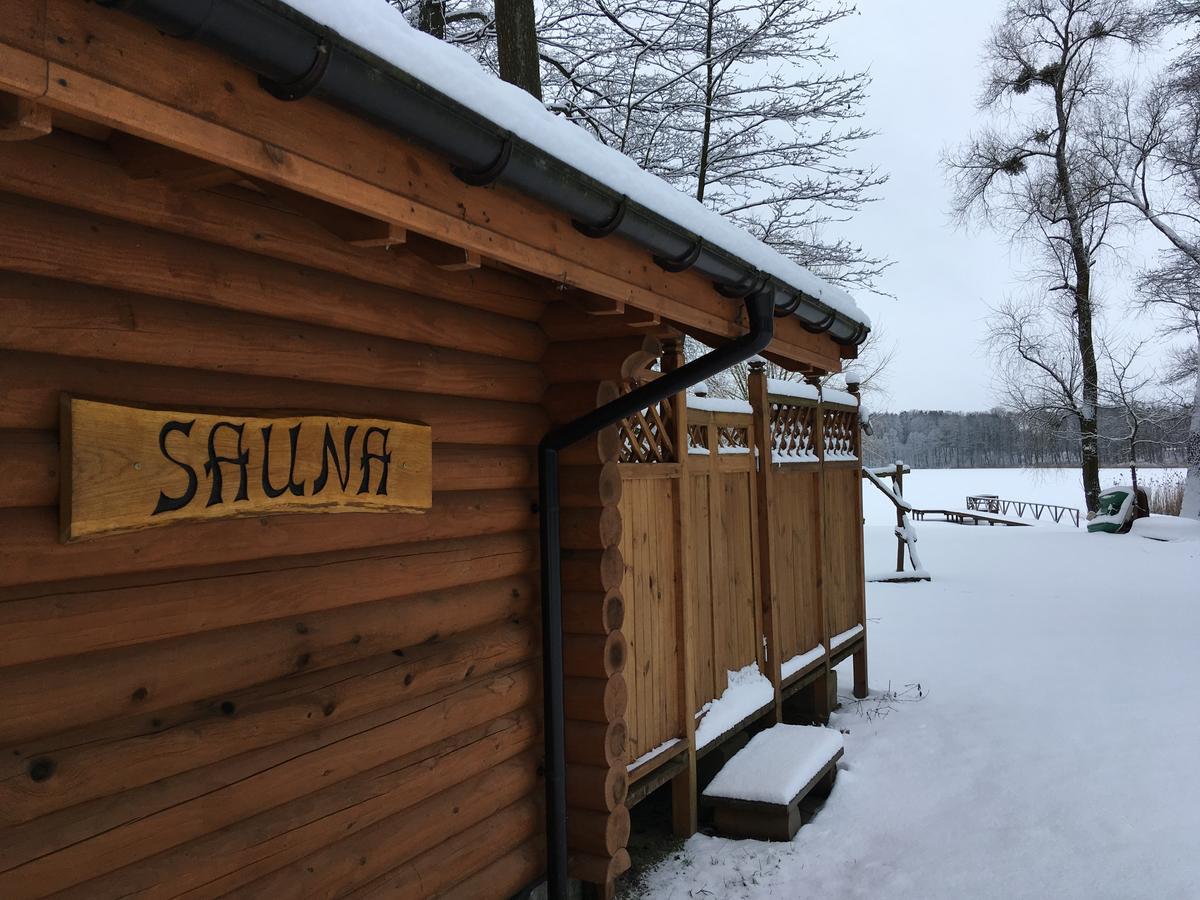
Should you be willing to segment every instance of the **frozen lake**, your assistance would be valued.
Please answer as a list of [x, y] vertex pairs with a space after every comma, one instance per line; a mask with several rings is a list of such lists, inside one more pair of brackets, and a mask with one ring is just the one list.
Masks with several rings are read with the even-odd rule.
[[[904, 496], [917, 508], [965, 509], [965, 497], [971, 494], [995, 494], [1005, 499], [1023, 500], [1074, 507], [1085, 511], [1081, 476], [1078, 468], [1010, 469], [918, 469], [904, 479]], [[871, 485], [864, 483], [864, 514], [868, 524], [894, 524], [894, 508], [884, 495]], [[1101, 470], [1101, 487], [1130, 481], [1128, 469], [1105, 468]], [[1182, 474], [1184, 469], [1139, 469], [1139, 483]]]

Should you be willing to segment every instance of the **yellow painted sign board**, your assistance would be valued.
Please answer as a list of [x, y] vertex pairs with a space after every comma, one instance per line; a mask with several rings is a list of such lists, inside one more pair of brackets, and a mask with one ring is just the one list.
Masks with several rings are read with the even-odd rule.
[[264, 417], [150, 409], [63, 397], [61, 421], [60, 531], [64, 541], [176, 523], [299, 512], [417, 512], [429, 509], [432, 503], [431, 433], [429, 426], [398, 421], [313, 415]]

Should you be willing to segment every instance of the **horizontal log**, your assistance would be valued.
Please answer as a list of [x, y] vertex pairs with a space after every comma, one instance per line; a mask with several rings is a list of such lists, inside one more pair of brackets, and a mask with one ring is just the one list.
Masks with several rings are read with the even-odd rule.
[[545, 308], [545, 294], [527, 280], [491, 270], [448, 274], [418, 259], [399, 262], [393, 255], [355, 248], [322, 227], [321, 220], [298, 214], [259, 194], [236, 189], [183, 195], [158, 182], [130, 180], [106, 147], [61, 132], [32, 146], [0, 145], [0, 190], [88, 211], [92, 213], [256, 253], [282, 260], [527, 320], [538, 320]]
[[276, 378], [254, 378], [218, 373], [0, 350], [0, 428], [57, 429], [59, 425], [59, 397], [64, 392], [99, 399], [177, 409], [214, 408], [250, 412], [329, 413], [419, 421], [432, 426], [434, 441], [467, 444], [535, 445], [548, 427], [544, 411], [535, 405], [333, 385]]
[[111, 288], [287, 319], [408, 342], [534, 362], [542, 357], [546, 343], [543, 332], [535, 324], [364, 282], [260, 256], [48, 204], [0, 194], [0, 268], [30, 274], [44, 274], [97, 287]]
[[616, 506], [619, 502], [622, 494], [623, 484], [618, 463], [609, 462], [602, 465], [594, 461], [589, 465], [563, 465], [560, 470], [560, 505], [565, 509], [571, 507], [594, 508], [604, 506]]
[[572, 807], [604, 812], [611, 812], [625, 802], [629, 785], [628, 772], [623, 761], [614, 765], [603, 767], [577, 765], [569, 765], [567, 769], [566, 788], [567, 802]]
[[560, 520], [560, 536], [561, 544], [564, 549], [581, 550], [600, 550], [620, 543], [622, 535], [623, 522], [620, 510], [615, 504], [599, 508], [567, 508], [562, 510]]
[[613, 631], [604, 636], [592, 635], [568, 634], [564, 636], [564, 671], [568, 676], [575, 677], [606, 678], [622, 673], [625, 667], [628, 653], [628, 645], [621, 631]]
[[613, 545], [597, 551], [581, 550], [563, 550], [561, 563], [562, 575], [562, 583], [564, 591], [591, 591], [602, 590], [606, 592], [620, 588], [624, 574], [624, 562], [619, 546]]
[[[320, 669], [316, 672], [243, 689], [254, 683], [240, 673], [217, 672], [226, 661], [217, 653], [207, 674], [196, 664], [157, 680], [167, 683], [160, 695], [178, 694], [187, 705], [142, 711], [109, 725], [82, 725], [112, 715], [111, 708], [130, 701], [100, 682], [86, 688], [48, 683], [42, 702], [54, 712], [23, 717], [31, 734], [41, 735], [65, 723], [72, 729], [49, 737], [35, 737], [9, 749], [0, 760], [0, 827], [16, 824], [83, 801], [114, 794], [305, 733], [319, 720], [328, 726], [531, 659], [537, 639], [532, 623], [519, 620], [512, 624], [483, 626], [451, 640], [413, 646], [402, 644], [394, 651]], [[28, 706], [29, 685], [4, 677], [4, 684], [14, 683], [14, 717]], [[50, 774], [35, 781], [29, 773], [49, 768]], [[33, 731], [37, 720], [49, 724], [45, 731]], [[193, 684], [170, 684], [190, 674]], [[280, 661], [295, 669], [296, 656]], [[63, 666], [69, 672], [89, 667]], [[90, 694], [95, 707], [85, 707]], [[120, 671], [111, 678], [120, 684]]]
[[0, 510], [0, 544], [13, 552], [13, 563], [0, 572], [0, 584], [34, 584], [48, 579], [65, 580], [123, 573], [146, 573], [182, 567], [196, 567], [261, 559], [385, 547], [413, 541], [455, 539], [508, 533], [535, 528], [534, 493], [528, 490], [436, 493], [432, 510], [422, 515], [339, 514], [335, 524], [326, 513], [314, 513], [172, 525], [169, 531], [156, 529], [101, 539], [65, 544], [58, 542], [58, 510], [54, 508]]
[[305, 736], [154, 783], [138, 790], [78, 805], [6, 831], [0, 850], [0, 897], [41, 896], [79, 882], [87, 873], [108, 871], [180, 845], [306, 795], [402, 757], [436, 741], [522, 709], [536, 699], [539, 678], [531, 666], [523, 667], [423, 697], [396, 707], [328, 727], [317, 727]]
[[623, 676], [617, 675], [607, 679], [587, 678], [564, 678], [564, 706], [566, 718], [598, 723], [612, 722], [623, 718], [628, 704], [628, 687]]
[[568, 869], [571, 876], [585, 882], [600, 885], [607, 885], [630, 868], [631, 862], [628, 850], [622, 849], [612, 856], [601, 856], [584, 853], [572, 853], [569, 858]]
[[[509, 760], [417, 805], [381, 821], [227, 895], [231, 899], [257, 900], [264, 897], [301, 896], [307, 898], [333, 898], [342, 896], [391, 870], [398, 863], [448, 841], [470, 825], [488, 818], [532, 793], [537, 785], [537, 758], [530, 753]], [[536, 813], [536, 802], [532, 800], [518, 807], [517, 815], [503, 818], [499, 824], [508, 831], [514, 845], [523, 840]]]
[[610, 402], [620, 396], [620, 391], [615, 381], [576, 381], [551, 384], [546, 388], [542, 401], [552, 422], [559, 424], [571, 421], [593, 410]]
[[623, 719], [600, 723], [567, 718], [565, 726], [565, 740], [566, 758], [570, 764], [607, 767], [626, 764], [627, 748], [627, 726]]
[[[538, 367], [513, 357], [504, 358], [463, 351], [464, 346], [447, 348], [251, 314], [43, 278], [0, 272], [0, 313], [7, 325], [0, 333], [0, 348], [134, 363], [266, 377], [519, 402], [537, 401], [545, 385]], [[0, 270], [5, 266], [4, 252], [0, 249]], [[391, 318], [404, 318], [392, 310]]]
[[[464, 876], [476, 871], [513, 850], [522, 847], [543, 823], [540, 803], [535, 798], [527, 797], [476, 823], [348, 895], [349, 900], [366, 900], [370, 898], [386, 898], [390, 900], [422, 900], [435, 896], [446, 896], [442, 892], [460, 882]], [[510, 895], [504, 890], [505, 881], [489, 883], [471, 897], [475, 900], [480, 897], [505, 897]], [[527, 883], [518, 883], [512, 889], [524, 887]]]
[[617, 460], [622, 448], [622, 442], [618, 428], [614, 426], [602, 430], [593, 435], [575, 442], [559, 453], [560, 464], [564, 466], [573, 466], [577, 465], [588, 466]]
[[440, 793], [530, 748], [536, 742], [538, 717], [527, 709], [467, 730], [355, 776], [153, 856], [76, 887], [64, 896], [87, 900], [136, 896], [145, 900], [218, 896], [277, 870], [281, 865], [294, 861]]
[[612, 339], [593, 339], [553, 342], [548, 344], [541, 360], [541, 366], [548, 382], [552, 384], [575, 381], [597, 381], [619, 379], [622, 375], [621, 368], [630, 357], [637, 356], [639, 360], [655, 358], [661, 353], [661, 344], [656, 338], [630, 332], [628, 336]]
[[623, 596], [619, 589], [602, 594], [598, 592], [586, 593], [564, 593], [562, 604], [563, 614], [563, 628], [565, 632], [576, 634], [606, 635], [621, 628], [624, 621], [625, 605]]
[[57, 436], [54, 432], [34, 430], [2, 430], [0, 434], [0, 458], [3, 462], [3, 476], [0, 480], [0, 508], [51, 506], [58, 503], [58, 475], [59, 461]]
[[526, 532], [484, 537], [412, 544], [372, 550], [370, 556], [338, 554], [285, 561], [289, 568], [222, 575], [205, 569], [206, 577], [81, 592], [48, 593], [0, 603], [0, 644], [6, 666], [180, 637], [215, 630], [493, 580], [529, 571], [536, 557], [536, 536]]
[[499, 897], [516, 896], [521, 889], [533, 883], [545, 869], [544, 839], [538, 837], [512, 850], [481, 870], [450, 888], [441, 896], [447, 900], [476, 900], [491, 893]]
[[[433, 448], [433, 491], [440, 492], [485, 491], [498, 489], [536, 486], [536, 464], [533, 450], [519, 447], [478, 447], [469, 445], [435, 444]], [[0, 429], [0, 459], [5, 460], [5, 478], [0, 480], [0, 508], [55, 506], [58, 502], [59, 474], [59, 449], [56, 431]], [[345, 529], [349, 522], [342, 518], [338, 529]], [[434, 510], [439, 505], [435, 497]]]
[[630, 816], [627, 807], [619, 806], [611, 812], [577, 808], [569, 808], [567, 817], [568, 847], [573, 852], [580, 851], [601, 856], [611, 856], [626, 848], [631, 828]]

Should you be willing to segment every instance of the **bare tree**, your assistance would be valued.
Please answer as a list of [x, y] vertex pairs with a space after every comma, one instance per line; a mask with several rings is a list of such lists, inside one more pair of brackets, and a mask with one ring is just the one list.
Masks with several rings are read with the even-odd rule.
[[[1158, 23], [1188, 27], [1180, 53], [1166, 72], [1141, 93], [1129, 84], [1107, 104], [1099, 108], [1090, 127], [1091, 156], [1099, 161], [1114, 199], [1160, 235], [1168, 245], [1155, 266], [1142, 273], [1139, 288], [1142, 309], [1166, 313], [1165, 336], [1184, 335], [1193, 346], [1181, 359], [1194, 358], [1200, 350], [1200, 3], [1195, 0], [1163, 0], [1153, 10]], [[1183, 515], [1200, 517], [1200, 377], [1195, 380], [1187, 451], [1188, 471], [1185, 483]], [[1175, 380], [1180, 383], [1191, 380], [1186, 364]]]
[[665, 0], [651, 5], [632, 0], [550, 0], [539, 27], [548, 105], [592, 131], [598, 139], [623, 151], [641, 165], [743, 225], [762, 240], [829, 279], [845, 285], [871, 287], [889, 262], [829, 232], [871, 200], [887, 176], [851, 162], [852, 151], [872, 133], [858, 124], [869, 78], [865, 73], [836, 71], [836, 56], [826, 37], [829, 27], [856, 12], [851, 5], [810, 0]]
[[1130, 470], [1131, 484], [1136, 494], [1138, 487], [1138, 470], [1152, 444], [1161, 441], [1161, 436], [1175, 431], [1181, 405], [1178, 397], [1165, 391], [1157, 373], [1145, 367], [1148, 340], [1126, 342], [1118, 347], [1104, 343], [1102, 354], [1105, 371], [1101, 397], [1109, 415], [1110, 426], [1116, 419], [1116, 428], [1110, 428], [1106, 439], [1112, 443]]
[[[994, 327], [1010, 354], [1006, 379], [1011, 398], [1015, 375], [1025, 371], [1035, 384], [1032, 399], [1061, 395], [1060, 412], [1078, 421], [1086, 508], [1096, 510], [1099, 493], [1098, 415], [1099, 377], [1094, 327], [1097, 294], [1094, 281], [1101, 252], [1107, 246], [1112, 219], [1111, 191], [1085, 141], [1085, 123], [1093, 108], [1112, 96], [1109, 50], [1116, 45], [1140, 47], [1153, 30], [1152, 20], [1131, 0], [1010, 0], [987, 45], [988, 74], [979, 104], [984, 110], [1006, 109], [1012, 113], [1012, 125], [984, 129], [946, 160], [956, 191], [956, 212], [964, 222], [976, 216], [1032, 243], [1044, 265], [1037, 276], [1046, 298], [1034, 306], [1002, 311]], [[1068, 363], [1061, 338], [1069, 338], [1073, 347], [1066, 372], [1052, 362]], [[1057, 336], [1046, 331], [1056, 325]]]

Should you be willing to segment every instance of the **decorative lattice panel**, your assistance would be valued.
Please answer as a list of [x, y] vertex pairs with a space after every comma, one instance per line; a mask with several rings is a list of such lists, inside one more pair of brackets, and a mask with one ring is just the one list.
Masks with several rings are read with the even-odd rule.
[[855, 451], [855, 430], [857, 426], [857, 415], [854, 411], [825, 409], [824, 416], [825, 460], [852, 460], [857, 458]]
[[702, 424], [689, 424], [687, 428], [688, 448], [689, 451], [709, 451], [707, 434], [708, 432], [707, 426]]
[[744, 426], [722, 426], [716, 427], [718, 452], [736, 452], [740, 450], [749, 450], [749, 428]]
[[[651, 463], [674, 462], [677, 458], [672, 433], [673, 397], [641, 411], [621, 421], [619, 427], [622, 439], [620, 461], [628, 463]], [[629, 381], [623, 386], [626, 394], [636, 385]]]
[[816, 461], [818, 457], [816, 445], [816, 408], [811, 406], [796, 406], [779, 403], [770, 403], [770, 425], [772, 445], [772, 458], [778, 461], [800, 460], [809, 461]]

